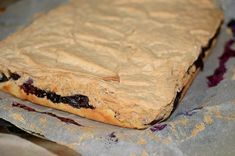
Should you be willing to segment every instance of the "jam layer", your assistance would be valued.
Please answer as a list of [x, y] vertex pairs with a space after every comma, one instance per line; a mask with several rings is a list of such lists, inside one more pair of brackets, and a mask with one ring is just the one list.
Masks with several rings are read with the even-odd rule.
[[70, 96], [63, 96], [59, 95], [54, 92], [48, 91], [43, 90], [34, 86], [33, 84], [33, 80], [29, 79], [29, 80], [22, 84], [20, 87], [26, 94], [31, 94], [36, 96], [40, 98], [44, 98], [45, 97], [49, 100], [54, 103], [63, 103], [71, 105], [72, 107], [79, 108], [87, 108], [94, 109], [94, 107], [93, 106], [89, 104], [89, 99], [87, 96], [79, 94], [77, 94]]
[[[55, 92], [43, 90], [33, 85], [33, 81], [34, 80], [30, 79], [29, 80], [23, 83], [20, 87], [27, 95], [31, 94], [36, 96], [39, 98], [46, 98], [52, 102], [55, 103], [61, 103], [68, 104], [73, 107], [76, 108], [85, 108], [94, 109], [94, 106], [90, 105], [89, 102], [89, 98], [86, 96], [81, 94], [77, 94], [69, 96], [62, 96], [55, 93]], [[21, 77], [19, 74], [15, 73], [9, 73], [9, 77], [5, 76], [7, 75], [3, 73], [0, 73], [0, 82], [6, 82], [12, 79], [13, 80], [17, 80]]]

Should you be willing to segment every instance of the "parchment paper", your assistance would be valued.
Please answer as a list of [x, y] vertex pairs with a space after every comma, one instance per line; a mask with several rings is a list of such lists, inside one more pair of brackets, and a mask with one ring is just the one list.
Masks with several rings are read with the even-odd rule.
[[[145, 130], [135, 130], [122, 128], [101, 123], [85, 119], [78, 116], [33, 104], [29, 102], [23, 101], [1, 92], [0, 93], [0, 117], [10, 122], [20, 128], [35, 135], [46, 138], [69, 147], [77, 151], [83, 155], [90, 156], [97, 155], [102, 156], [139, 155], [143, 156], [152, 155], [168, 155], [172, 156], [197, 155], [227, 155], [235, 155], [235, 65], [235, 61], [233, 57], [226, 65], [228, 69], [222, 82], [217, 87], [208, 88], [206, 77], [212, 74], [218, 65], [218, 56], [222, 55], [224, 43], [230, 38], [224, 25], [222, 28], [215, 47], [207, 60], [203, 71], [199, 73], [183, 100], [169, 119], [161, 124], [157, 124]], [[50, 0], [49, 2], [45, 0], [20, 0], [9, 8], [7, 12], [0, 16], [0, 38], [2, 39], [23, 25], [27, 25], [32, 20], [36, 13], [48, 10], [65, 1], [61, 0]], [[232, 17], [235, 17], [235, 4], [233, 0], [219, 1], [219, 3], [225, 11], [226, 18], [225, 23]], [[60, 117], [69, 118], [83, 126], [62, 122]], [[36, 110], [30, 111], [21, 107], [13, 107], [13, 103], [19, 103]], [[52, 112], [54, 115], [47, 115]]]

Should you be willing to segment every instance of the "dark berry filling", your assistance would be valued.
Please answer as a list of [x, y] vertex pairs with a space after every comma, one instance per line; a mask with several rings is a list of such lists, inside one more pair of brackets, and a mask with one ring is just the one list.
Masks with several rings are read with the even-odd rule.
[[5, 74], [1, 72], [0, 75], [0, 82], [5, 82], [9, 80]]
[[229, 28], [234, 27], [235, 27], [235, 20], [233, 19], [229, 21], [227, 25], [227, 27], [231, 27]]
[[[184, 89], [184, 88], [179, 92], [177, 92], [173, 105], [173, 108], [170, 115], [175, 111], [179, 103], [179, 101], [182, 95], [182, 93]], [[168, 119], [161, 118], [157, 120], [154, 120], [151, 122], [145, 125], [154, 125], [158, 123], [160, 123]]]
[[15, 73], [10, 73], [10, 79], [17, 80], [21, 77], [19, 74]]
[[61, 97], [61, 101], [65, 103], [68, 103], [74, 106], [75, 107], [81, 107], [90, 108], [94, 108], [93, 106], [89, 105], [89, 100], [87, 96], [76, 94], [78, 95], [69, 96]]
[[199, 67], [202, 71], [204, 67], [203, 59], [205, 55], [205, 53], [203, 52], [199, 55], [198, 59], [194, 62], [194, 64], [198, 70]]
[[202, 71], [203, 70], [204, 66], [203, 60], [205, 56], [205, 53], [209, 50], [212, 45], [214, 40], [218, 35], [219, 33], [219, 29], [215, 32], [217, 33], [213, 36], [214, 37], [210, 39], [208, 43], [205, 47], [202, 47], [200, 55], [199, 54], [198, 58], [194, 63], [194, 64], [198, 70], [199, 67]]
[[70, 96], [61, 96], [55, 93], [56, 92], [47, 91], [40, 89], [34, 86], [33, 87], [33, 82], [30, 78], [29, 80], [22, 84], [20, 87], [27, 95], [32, 94], [40, 98], [42, 98], [46, 97], [46, 98], [54, 103], [63, 103], [71, 105], [72, 107], [79, 108], [87, 108], [94, 109], [94, 107], [93, 106], [89, 104], [89, 100], [87, 96], [79, 94], [74, 95]]
[[20, 77], [20, 75], [16, 73], [11, 73], [9, 70], [9, 75], [11, 76], [7, 77], [4, 73], [0, 72], [0, 82], [5, 82], [11, 80], [9, 79], [18, 80]]
[[144, 125], [156, 125], [154, 124], [159, 123], [163, 121], [165, 119], [163, 118], [159, 118], [161, 119], [154, 120], [151, 122], [147, 124]]
[[232, 30], [233, 36], [234, 38], [235, 36], [235, 20], [233, 19], [226, 25]]
[[35, 112], [48, 115], [56, 118], [63, 122], [70, 124], [73, 124], [79, 126], [83, 126], [72, 119], [59, 116], [50, 112], [46, 112], [38, 111], [32, 108], [25, 105], [19, 103], [13, 102], [12, 105], [13, 107], [17, 107], [21, 108], [30, 112]]

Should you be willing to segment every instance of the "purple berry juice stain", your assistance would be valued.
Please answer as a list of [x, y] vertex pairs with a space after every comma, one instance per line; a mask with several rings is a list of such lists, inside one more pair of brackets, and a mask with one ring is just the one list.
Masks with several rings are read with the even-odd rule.
[[115, 134], [115, 132], [113, 132], [108, 135], [108, 140], [116, 143], [118, 142], [118, 138], [117, 137]]
[[157, 124], [153, 126], [149, 129], [153, 132], [157, 132], [162, 130], [167, 127], [167, 124]]
[[[224, 78], [224, 74], [226, 73], [227, 69], [225, 64], [230, 58], [235, 57], [235, 51], [233, 48], [232, 50], [232, 45], [233, 45], [235, 41], [234, 39], [229, 39], [225, 44], [223, 54], [218, 58], [219, 60], [219, 65], [215, 70], [213, 74], [207, 77], [208, 81], [208, 87], [213, 87], [218, 85]], [[228, 28], [229, 26], [232, 30], [234, 38], [235, 36], [235, 20], [233, 20], [228, 23]]]
[[224, 78], [224, 74], [226, 73], [227, 69], [225, 65], [228, 60], [233, 57], [235, 57], [235, 49], [234, 51], [231, 47], [234, 43], [235, 41], [232, 39], [228, 41], [227, 42], [224, 48], [224, 52], [219, 58], [219, 65], [215, 70], [213, 74], [207, 77], [208, 81], [208, 87], [213, 87], [218, 85]]
[[49, 116], [54, 117], [58, 119], [63, 122], [67, 123], [68, 124], [72, 124], [78, 126], [83, 126], [72, 119], [59, 116], [54, 114], [50, 112], [46, 112], [38, 111], [30, 107], [19, 103], [13, 102], [12, 105], [13, 107], [17, 107], [21, 108], [30, 112], [36, 112], [42, 114], [48, 115]]
[[196, 113], [198, 112], [196, 111], [203, 109], [202, 105], [201, 107], [194, 108], [191, 110], [184, 112], [179, 113], [175, 116], [185, 115], [183, 116], [191, 116], [195, 114]]

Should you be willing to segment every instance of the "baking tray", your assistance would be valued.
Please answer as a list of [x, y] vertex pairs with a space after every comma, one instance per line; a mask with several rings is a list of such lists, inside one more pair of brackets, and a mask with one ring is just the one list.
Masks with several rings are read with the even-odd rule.
[[[117, 156], [122, 155], [139, 155], [143, 156], [152, 155], [168, 155], [172, 156], [195, 155], [235, 155], [235, 81], [235, 62], [233, 58], [226, 64], [227, 70], [224, 76], [224, 80], [215, 87], [208, 88], [207, 81], [207, 76], [212, 74], [219, 63], [218, 58], [223, 52], [224, 44], [232, 36], [228, 32], [225, 24], [222, 27], [213, 51], [205, 63], [204, 70], [198, 75], [184, 98], [180, 103], [177, 108], [168, 120], [162, 123], [153, 125], [147, 129], [143, 130], [128, 129], [92, 121], [75, 115], [41, 106], [20, 100], [0, 91], [0, 117], [10, 122], [21, 129], [26, 131], [34, 135], [68, 146], [81, 154], [90, 156], [97, 155]], [[43, 13], [67, 1], [63, 0], [18, 0], [7, 8], [6, 12], [0, 15], [0, 39], [3, 39], [12, 33], [28, 24]], [[234, 7], [235, 9], [235, 1], [231, 0], [217, 2], [225, 10], [225, 23], [235, 16]]]

